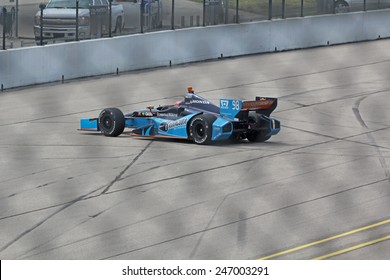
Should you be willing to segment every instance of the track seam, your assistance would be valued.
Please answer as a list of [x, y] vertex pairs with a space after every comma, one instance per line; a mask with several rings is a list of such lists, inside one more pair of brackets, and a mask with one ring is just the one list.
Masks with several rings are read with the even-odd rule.
[[260, 84], [270, 82], [280, 81], [281, 80], [295, 78], [314, 75], [326, 73], [335, 71], [339, 71], [349, 69], [357, 68], [367, 66], [375, 65], [385, 63], [389, 63], [390, 61], [390, 60], [386, 60], [384, 61], [378, 61], [364, 64], [354, 65], [338, 68], [329, 69], [315, 72], [304, 73], [295, 75], [286, 76], [268, 80], [254, 82], [243, 84], [236, 85], [215, 89], [200, 91], [197, 93], [205, 93], [217, 91], [222, 90], [237, 88], [246, 86]]
[[144, 153], [151, 145], [153, 142], [153, 140], [151, 140], [140, 152], [122, 171], [113, 179], [101, 193], [101, 195], [104, 194], [106, 194], [109, 190], [117, 181], [121, 179], [121, 178], [124, 174], [132, 165], [136, 163], [136, 162]]
[[383, 179], [377, 181], [357, 186], [344, 190], [319, 197], [304, 201], [296, 203], [277, 209], [276, 209], [259, 214], [248, 217], [220, 225], [209, 228], [202, 230], [197, 231], [177, 237], [166, 240], [135, 249], [120, 253], [109, 256], [102, 258], [102, 260], [109, 259], [139, 251], [163, 244], [182, 239], [188, 237], [193, 236], [200, 233], [206, 232], [217, 229], [232, 225], [240, 222], [249, 220], [270, 214], [280, 211], [282, 211], [290, 208], [308, 203], [326, 198], [361, 188], [369, 186], [386, 181], [388, 179]]
[[[382, 168], [389, 182], [390, 182], [390, 170], [385, 158], [384, 157], [377, 143], [372, 131], [369, 131], [366, 135], [370, 143], [367, 143], [368, 146], [374, 147], [379, 156], [379, 161]], [[370, 129], [369, 128], [362, 117], [360, 113], [360, 109], [359, 108], [361, 103], [364, 99], [368, 97], [368, 96], [360, 98], [356, 101], [352, 110], [357, 120], [363, 128], [368, 129]]]
[[[360, 144], [367, 145], [371, 146], [371, 145], [357, 141], [348, 140], [348, 138], [364, 135], [368, 133], [389, 129], [390, 127], [382, 128], [369, 132], [365, 132], [343, 138], [338, 138], [313, 132], [300, 129], [292, 127], [287, 128], [294, 129], [324, 137], [330, 138], [331, 140], [326, 141], [300, 147], [276, 153], [259, 157], [252, 159], [234, 163], [229, 165], [225, 165], [207, 169], [194, 172], [166, 178], [154, 181], [144, 183], [133, 186], [126, 188], [108, 192], [103, 194], [108, 195], [114, 193], [133, 189], [151, 184], [154, 184], [167, 181], [184, 177], [203, 173], [216, 170], [230, 167], [262, 159], [300, 150], [337, 141], [347, 141]], [[59, 204], [50, 206], [21, 213], [11, 215], [3, 217], [0, 217], [0, 221], [6, 219], [28, 214], [45, 210], [62, 206], [67, 204], [71, 202], [65, 202]], [[102, 194], [96, 194], [98, 195], [83, 197], [82, 200], [87, 200], [95, 198], [100, 196]], [[96, 191], [102, 188], [107, 188], [107, 185], [106, 185], [96, 190]], [[377, 146], [380, 148], [387, 148], [385, 147]], [[121, 180], [128, 177], [118, 179]]]
[[[28, 234], [33, 231], [40, 226], [59, 213], [73, 205], [78, 202], [81, 201], [87, 197], [95, 192], [100, 190], [100, 189], [104, 188], [103, 192], [100, 194], [104, 194], [106, 190], [108, 190], [127, 169], [135, 162], [146, 150], [152, 143], [154, 141], [150, 141], [146, 146], [130, 164], [107, 186], [100, 187], [90, 192], [75, 199], [70, 202], [63, 204], [63, 207], [62, 207], [42, 220], [20, 234], [15, 238], [7, 243], [2, 247], [0, 249], [0, 253], [1, 253], [15, 243]], [[0, 218], [0, 220], [6, 219], [4, 218]]]

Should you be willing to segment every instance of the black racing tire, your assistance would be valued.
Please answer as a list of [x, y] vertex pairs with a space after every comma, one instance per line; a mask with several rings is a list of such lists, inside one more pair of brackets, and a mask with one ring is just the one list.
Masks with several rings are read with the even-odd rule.
[[211, 143], [212, 135], [212, 125], [216, 119], [216, 116], [215, 116], [211, 114], [202, 114], [196, 116], [190, 121], [188, 129], [189, 133], [189, 138], [195, 143], [201, 145], [209, 144]]
[[260, 129], [262, 130], [250, 130], [250, 131], [246, 133], [246, 138], [251, 142], [264, 142], [268, 140], [272, 136], [267, 136], [267, 122], [263, 120], [260, 116], [260, 115], [253, 111], [250, 111], [248, 116], [248, 120], [250, 124], [251, 123], [255, 124], [256, 128]]
[[122, 111], [117, 108], [107, 108], [101, 111], [98, 119], [98, 123], [100, 131], [106, 136], [113, 137], [115, 137], [119, 135], [124, 131], [125, 125], [125, 118], [122, 112]]
[[345, 13], [349, 12], [349, 5], [346, 1], [342, 0], [337, 0], [336, 2], [335, 0], [334, 6], [335, 4], [334, 9], [335, 13]]

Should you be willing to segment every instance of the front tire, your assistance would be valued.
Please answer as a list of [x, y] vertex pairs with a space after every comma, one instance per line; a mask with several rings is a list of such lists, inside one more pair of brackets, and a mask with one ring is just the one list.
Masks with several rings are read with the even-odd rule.
[[216, 119], [216, 116], [215, 116], [211, 114], [204, 114], [196, 116], [190, 121], [189, 127], [189, 131], [190, 139], [195, 143], [200, 145], [209, 144], [211, 143], [212, 135], [212, 125]]
[[98, 120], [99, 127], [101, 132], [106, 136], [113, 137], [115, 137], [119, 135], [124, 131], [125, 125], [125, 118], [122, 112], [122, 111], [117, 108], [105, 108], [100, 114]]

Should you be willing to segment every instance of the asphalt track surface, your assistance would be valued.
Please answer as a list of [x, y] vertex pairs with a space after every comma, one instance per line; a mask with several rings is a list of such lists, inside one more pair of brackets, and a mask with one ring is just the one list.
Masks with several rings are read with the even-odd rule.
[[[379, 41], [218, 60], [201, 63], [66, 82], [7, 91], [0, 93], [0, 229], [0, 259], [314, 259], [390, 259], [390, 68], [390, 40]], [[152, 105], [169, 104], [179, 100], [190, 84], [200, 94], [216, 102], [222, 97], [252, 99], [257, 95], [279, 97], [279, 105], [273, 115], [282, 121], [282, 132], [265, 143], [243, 143], [201, 146], [185, 141], [139, 139], [124, 135], [114, 138], [76, 131], [80, 117], [96, 117], [102, 108], [117, 106], [126, 112]]]

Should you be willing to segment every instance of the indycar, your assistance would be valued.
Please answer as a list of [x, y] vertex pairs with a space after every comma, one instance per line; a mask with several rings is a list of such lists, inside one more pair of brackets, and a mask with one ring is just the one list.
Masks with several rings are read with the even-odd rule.
[[106, 136], [115, 137], [121, 135], [126, 128], [130, 129], [129, 134], [133, 136], [156, 138], [169, 138], [188, 139], [197, 144], [208, 144], [229, 139], [240, 140], [246, 139], [251, 142], [263, 142], [280, 132], [280, 122], [270, 116], [277, 106], [277, 98], [263, 97], [257, 97], [252, 101], [221, 98], [218, 106], [206, 99], [194, 93], [193, 88], [188, 87], [184, 99], [173, 104], [155, 107], [151, 106], [124, 115], [119, 108], [109, 108], [103, 109], [97, 118], [84, 118], [80, 120], [80, 131], [95, 131], [100, 132]]

